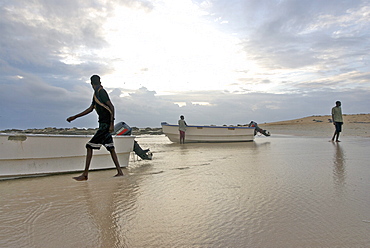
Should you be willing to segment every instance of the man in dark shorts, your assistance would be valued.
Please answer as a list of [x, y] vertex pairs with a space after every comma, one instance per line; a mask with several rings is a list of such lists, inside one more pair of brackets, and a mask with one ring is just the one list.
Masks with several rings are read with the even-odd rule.
[[90, 78], [91, 80], [91, 84], [94, 90], [94, 94], [93, 99], [91, 105], [87, 109], [82, 112], [66, 119], [70, 122], [78, 118], [86, 115], [90, 113], [95, 109], [99, 117], [99, 128], [93, 137], [86, 145], [87, 152], [84, 172], [80, 176], [72, 178], [78, 181], [83, 181], [88, 180], [88, 172], [92, 157], [93, 153], [93, 149], [99, 150], [103, 144], [111, 155], [113, 161], [116, 167], [118, 173], [114, 176], [123, 176], [123, 173], [119, 164], [117, 156], [115, 150], [114, 146], [113, 139], [110, 133], [114, 131], [114, 107], [110, 100], [109, 96], [101, 84], [99, 75], [94, 75]]

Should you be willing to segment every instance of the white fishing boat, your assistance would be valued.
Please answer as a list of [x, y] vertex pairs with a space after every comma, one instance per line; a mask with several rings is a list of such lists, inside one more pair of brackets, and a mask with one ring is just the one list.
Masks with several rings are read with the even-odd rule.
[[[255, 127], [237, 126], [204, 126], [188, 125], [186, 129], [186, 133], [185, 140], [186, 143], [195, 142], [240, 142], [253, 141], [255, 133]], [[163, 132], [172, 142], [179, 143], [180, 141], [178, 125], [171, 125], [166, 122], [162, 122], [161, 124]]]
[[[92, 135], [65, 135], [19, 134], [0, 134], [0, 178], [14, 178], [27, 176], [48, 174], [55, 173], [77, 172], [84, 170], [86, 151], [85, 144], [91, 139]], [[113, 136], [115, 147], [119, 162], [122, 167], [128, 166], [130, 154], [133, 150], [135, 136]], [[99, 150], [94, 150], [94, 153], [91, 164], [90, 169], [95, 170], [115, 168], [109, 152], [103, 147]]]

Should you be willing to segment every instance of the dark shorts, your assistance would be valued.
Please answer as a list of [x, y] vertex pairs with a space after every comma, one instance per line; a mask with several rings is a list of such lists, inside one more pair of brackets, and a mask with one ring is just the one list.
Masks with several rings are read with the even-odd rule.
[[99, 150], [100, 149], [103, 144], [109, 152], [112, 149], [114, 149], [114, 146], [113, 139], [109, 131], [109, 124], [105, 123], [99, 123], [99, 128], [98, 130], [92, 138], [86, 145], [86, 148], [90, 148]]
[[338, 131], [338, 133], [342, 131], [342, 128], [343, 122], [335, 122], [335, 129], [337, 133]]
[[180, 138], [185, 138], [185, 131], [179, 131], [180, 133]]

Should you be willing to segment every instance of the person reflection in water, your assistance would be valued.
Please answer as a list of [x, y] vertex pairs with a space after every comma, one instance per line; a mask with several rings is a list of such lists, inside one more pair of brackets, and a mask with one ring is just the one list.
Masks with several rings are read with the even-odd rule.
[[109, 96], [101, 84], [100, 78], [98, 75], [94, 75], [90, 78], [92, 87], [94, 91], [93, 99], [91, 105], [87, 109], [82, 112], [66, 119], [70, 122], [78, 118], [86, 115], [90, 113], [95, 109], [99, 117], [99, 128], [93, 137], [86, 145], [87, 152], [84, 172], [80, 176], [72, 178], [78, 181], [84, 181], [88, 180], [88, 173], [93, 153], [93, 149], [99, 150], [103, 144], [110, 153], [117, 170], [117, 174], [114, 176], [123, 176], [123, 173], [119, 164], [112, 137], [110, 133], [114, 131], [114, 107], [110, 100]]
[[345, 182], [345, 177], [346, 173], [345, 166], [345, 158], [344, 153], [339, 143], [333, 143], [334, 147], [335, 145], [335, 150], [333, 162], [334, 166], [334, 180], [336, 185], [339, 186], [343, 186]]

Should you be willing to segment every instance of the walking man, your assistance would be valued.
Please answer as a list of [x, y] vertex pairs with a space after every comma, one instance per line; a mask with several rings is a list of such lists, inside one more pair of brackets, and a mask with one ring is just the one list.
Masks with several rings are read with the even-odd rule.
[[94, 89], [94, 93], [91, 105], [87, 109], [82, 112], [66, 119], [70, 122], [78, 118], [86, 115], [90, 113], [95, 109], [99, 117], [98, 121], [99, 123], [99, 129], [92, 138], [86, 145], [87, 152], [84, 172], [79, 177], [74, 177], [72, 178], [78, 181], [84, 181], [88, 180], [88, 173], [93, 153], [93, 149], [99, 150], [103, 144], [111, 155], [113, 161], [116, 167], [118, 173], [114, 176], [123, 176], [123, 173], [119, 164], [112, 137], [110, 133], [114, 131], [114, 107], [110, 100], [109, 96], [101, 84], [100, 78], [98, 75], [94, 75], [90, 78], [92, 87]]
[[332, 141], [340, 142], [339, 139], [340, 133], [342, 130], [343, 120], [341, 107], [341, 103], [340, 101], [336, 101], [336, 106], [332, 108], [332, 120], [335, 127], [335, 131], [333, 137], [332, 136]]

